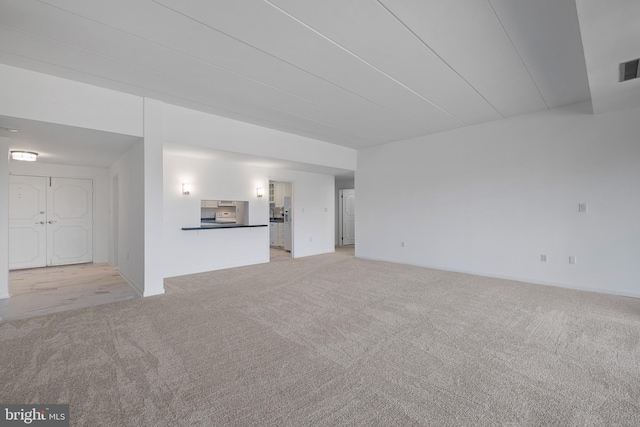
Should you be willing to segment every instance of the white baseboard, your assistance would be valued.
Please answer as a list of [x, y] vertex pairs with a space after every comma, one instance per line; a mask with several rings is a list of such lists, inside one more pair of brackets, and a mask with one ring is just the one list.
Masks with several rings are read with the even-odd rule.
[[0, 299], [3, 299], [10, 298], [11, 295], [7, 292], [5, 293], [0, 293]]
[[438, 266], [424, 265], [394, 261], [364, 256], [356, 255], [357, 258], [366, 259], [376, 261], [388, 262], [398, 264], [432, 269], [479, 276], [516, 281], [538, 285], [558, 287], [568, 289], [620, 296], [640, 298], [640, 292], [631, 292], [623, 290], [607, 289], [575, 285], [548, 281], [533, 280], [528, 278], [490, 274], [469, 270], [456, 270], [444, 268]]
[[157, 295], [161, 295], [165, 293], [165, 291], [163, 288], [162, 290], [154, 292], [144, 292], [142, 296], [145, 297], [153, 296]]
[[119, 268], [115, 267], [115, 269], [118, 273], [133, 289], [140, 297], [144, 296], [143, 294], [143, 290], [132, 281], [127, 275], [122, 272]]

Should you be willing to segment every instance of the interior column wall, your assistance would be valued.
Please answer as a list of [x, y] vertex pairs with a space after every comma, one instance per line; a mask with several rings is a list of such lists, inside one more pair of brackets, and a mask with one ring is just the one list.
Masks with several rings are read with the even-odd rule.
[[8, 207], [9, 197], [9, 163], [8, 159], [9, 149], [9, 139], [0, 137], [0, 299], [9, 298], [9, 264], [8, 260], [9, 254], [9, 246], [8, 242], [9, 238], [9, 211]]
[[150, 296], [164, 293], [164, 275], [161, 267], [163, 260], [163, 130], [163, 102], [145, 98], [144, 103], [143, 178], [144, 220], [143, 219], [144, 235], [144, 296]]
[[137, 142], [110, 167], [110, 178], [112, 183], [114, 176], [118, 175], [118, 211], [111, 214], [118, 216], [117, 245], [118, 243], [117, 254], [118, 258], [114, 264], [121, 275], [141, 296], [144, 292], [144, 205], [143, 140]]

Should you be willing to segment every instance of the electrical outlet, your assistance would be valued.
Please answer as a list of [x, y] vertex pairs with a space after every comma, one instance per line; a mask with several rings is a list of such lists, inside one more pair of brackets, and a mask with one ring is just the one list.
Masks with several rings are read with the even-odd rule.
[[576, 261], [576, 257], [574, 256], [569, 256], [569, 264], [574, 264], [578, 263]]
[[548, 260], [547, 255], [545, 254], [541, 254], [540, 257], [540, 261], [543, 262], [547, 262]]
[[403, 241], [400, 242], [401, 247], [405, 247], [405, 242]]
[[581, 213], [586, 213], [587, 211], [587, 203], [579, 203], [578, 206], [578, 212]]

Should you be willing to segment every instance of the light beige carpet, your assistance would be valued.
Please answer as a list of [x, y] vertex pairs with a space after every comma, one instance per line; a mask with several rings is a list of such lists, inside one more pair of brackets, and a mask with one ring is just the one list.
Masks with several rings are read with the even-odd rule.
[[640, 426], [640, 299], [604, 295], [358, 259], [339, 253], [220, 271], [167, 280], [167, 294], [0, 324], [0, 402], [10, 403], [71, 403], [72, 426], [234, 426], [413, 425]]

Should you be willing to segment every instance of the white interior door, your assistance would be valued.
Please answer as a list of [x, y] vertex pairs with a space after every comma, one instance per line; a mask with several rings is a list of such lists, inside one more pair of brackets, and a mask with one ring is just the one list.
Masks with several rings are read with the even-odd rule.
[[93, 244], [92, 240], [93, 222], [93, 180], [85, 179], [55, 178], [51, 177], [47, 192], [48, 209], [47, 216], [47, 265], [60, 265], [93, 262]]
[[342, 228], [341, 226], [342, 234], [341, 239], [342, 245], [351, 245], [355, 244], [355, 189], [349, 189], [347, 190], [341, 190], [341, 220]]
[[9, 269], [19, 269], [41, 267], [45, 266], [47, 261], [46, 242], [47, 237], [46, 228], [47, 178], [43, 177], [10, 175], [9, 182]]

